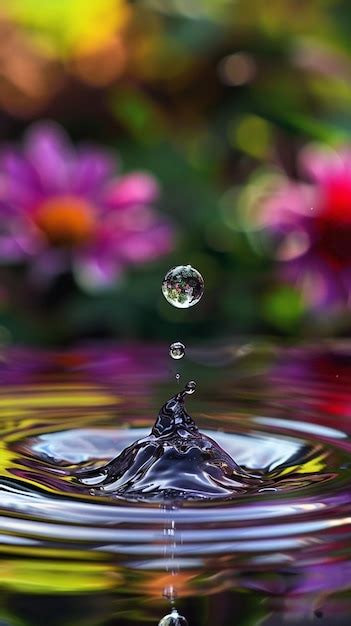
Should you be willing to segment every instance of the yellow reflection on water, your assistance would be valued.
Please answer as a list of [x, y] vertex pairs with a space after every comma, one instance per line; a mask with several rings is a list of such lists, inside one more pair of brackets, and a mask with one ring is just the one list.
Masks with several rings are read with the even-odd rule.
[[54, 407], [77, 406], [81, 407], [86, 406], [101, 406], [115, 404], [121, 402], [120, 397], [107, 393], [104, 389], [90, 385], [47, 385], [35, 385], [19, 387], [17, 385], [9, 394], [8, 390], [0, 394], [0, 418], [4, 408], [23, 407], [30, 409], [44, 407]]
[[102, 591], [116, 588], [121, 580], [121, 576], [110, 564], [67, 561], [31, 560], [15, 559], [17, 560], [0, 560], [0, 588], [18, 592], [43, 594], [48, 593], [52, 594]]

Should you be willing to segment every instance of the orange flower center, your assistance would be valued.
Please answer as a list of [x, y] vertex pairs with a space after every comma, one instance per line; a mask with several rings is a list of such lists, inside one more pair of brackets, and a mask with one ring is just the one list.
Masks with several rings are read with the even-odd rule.
[[75, 245], [86, 241], [91, 238], [95, 228], [96, 222], [96, 217], [94, 207], [87, 202], [74, 196], [58, 196], [49, 199], [40, 204], [35, 215], [35, 220], [38, 227], [43, 231], [50, 242], [57, 245]]

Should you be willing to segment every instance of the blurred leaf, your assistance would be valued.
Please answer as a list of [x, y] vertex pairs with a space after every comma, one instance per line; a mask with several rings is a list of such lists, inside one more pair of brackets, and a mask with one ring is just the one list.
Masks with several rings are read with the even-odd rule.
[[274, 326], [283, 331], [288, 332], [294, 332], [297, 328], [302, 316], [304, 312], [304, 306], [301, 295], [294, 289], [286, 284], [277, 288], [273, 291], [267, 294], [263, 299], [263, 303], [262, 307], [264, 318]]
[[160, 137], [163, 123], [162, 116], [153, 103], [143, 93], [131, 89], [119, 91], [111, 97], [111, 107], [118, 120], [126, 127], [131, 134], [136, 136], [141, 141], [155, 141]]

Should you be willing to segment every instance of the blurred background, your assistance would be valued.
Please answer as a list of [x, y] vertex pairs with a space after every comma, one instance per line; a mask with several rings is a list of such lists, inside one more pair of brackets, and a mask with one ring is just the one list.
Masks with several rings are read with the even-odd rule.
[[[346, 334], [350, 331], [351, 247], [351, 92], [350, 3], [346, 0], [249, 0], [10, 0], [2, 0], [0, 14], [0, 339], [1, 343], [63, 344], [88, 338], [157, 339], [183, 338], [215, 338], [246, 334], [280, 335], [290, 337]], [[189, 310], [176, 310], [164, 300], [160, 289], [163, 276], [171, 266], [190, 263], [204, 275], [206, 290], [200, 305]]]

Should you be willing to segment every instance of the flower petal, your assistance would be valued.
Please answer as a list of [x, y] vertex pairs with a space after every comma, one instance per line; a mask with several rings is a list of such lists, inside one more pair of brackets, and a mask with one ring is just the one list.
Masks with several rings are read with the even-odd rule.
[[77, 155], [77, 160], [74, 173], [74, 180], [72, 184], [72, 192], [82, 195], [96, 195], [101, 191], [101, 187], [105, 184], [109, 177], [113, 174], [116, 167], [114, 157], [103, 150], [86, 148], [79, 151]]
[[336, 277], [332, 268], [320, 258], [311, 251], [305, 255], [298, 258], [281, 266], [281, 274], [284, 279], [295, 284], [303, 296], [305, 301], [312, 309], [322, 311], [326, 307], [331, 309], [341, 307], [345, 301], [346, 289], [341, 276]]
[[[302, 174], [306, 175], [312, 180], [316, 182], [325, 182], [331, 177], [335, 176], [336, 173], [344, 171], [345, 167], [345, 155], [325, 146], [310, 145], [301, 151], [299, 159], [299, 163]], [[349, 158], [349, 163], [351, 166], [351, 159]]]
[[14, 220], [6, 220], [6, 228], [0, 232], [0, 262], [16, 263], [28, 257], [32, 257], [39, 253], [44, 248], [45, 244], [39, 233], [29, 222]]
[[30, 209], [38, 200], [42, 195], [39, 175], [29, 162], [17, 151], [9, 147], [4, 149], [1, 153], [0, 158], [0, 168], [2, 176], [0, 187], [0, 197], [13, 212], [17, 212]]
[[271, 196], [263, 203], [262, 209], [257, 219], [260, 227], [268, 228], [276, 232], [287, 232], [291, 230], [295, 230], [300, 224], [306, 224], [306, 218], [310, 219], [315, 217], [318, 210], [316, 194], [316, 190], [313, 186], [296, 183], [291, 183], [288, 179], [280, 184], [275, 190], [271, 192]]
[[96, 233], [94, 241], [77, 252], [73, 260], [73, 270], [76, 281], [86, 291], [94, 292], [108, 288], [114, 285], [120, 278], [122, 271], [122, 264], [116, 253], [116, 234], [103, 225]]
[[98, 292], [110, 288], [120, 280], [122, 272], [122, 265], [117, 262], [115, 257], [106, 255], [105, 256], [90, 254], [92, 255], [78, 255], [73, 265], [73, 271], [77, 284], [84, 290], [88, 292]]
[[155, 260], [161, 256], [168, 253], [172, 250], [174, 241], [173, 232], [169, 224], [160, 222], [156, 222], [153, 226], [143, 231], [130, 231], [124, 234], [123, 238], [119, 242], [118, 253], [125, 262], [138, 263]]
[[73, 177], [72, 170], [75, 160], [75, 155], [68, 138], [62, 128], [58, 125], [51, 122], [44, 122], [32, 126], [26, 137], [25, 148], [25, 152], [28, 159], [38, 174], [40, 178], [43, 189], [50, 193], [64, 192], [70, 189], [70, 185]]
[[148, 174], [141, 172], [137, 172], [123, 176], [107, 189], [104, 200], [110, 208], [124, 208], [129, 206], [150, 204], [158, 198], [159, 192], [159, 187], [156, 179]]
[[33, 261], [30, 270], [30, 277], [33, 283], [42, 287], [47, 286], [57, 276], [69, 270], [70, 268], [70, 261], [66, 250], [55, 248], [45, 248], [42, 252], [37, 255]]

